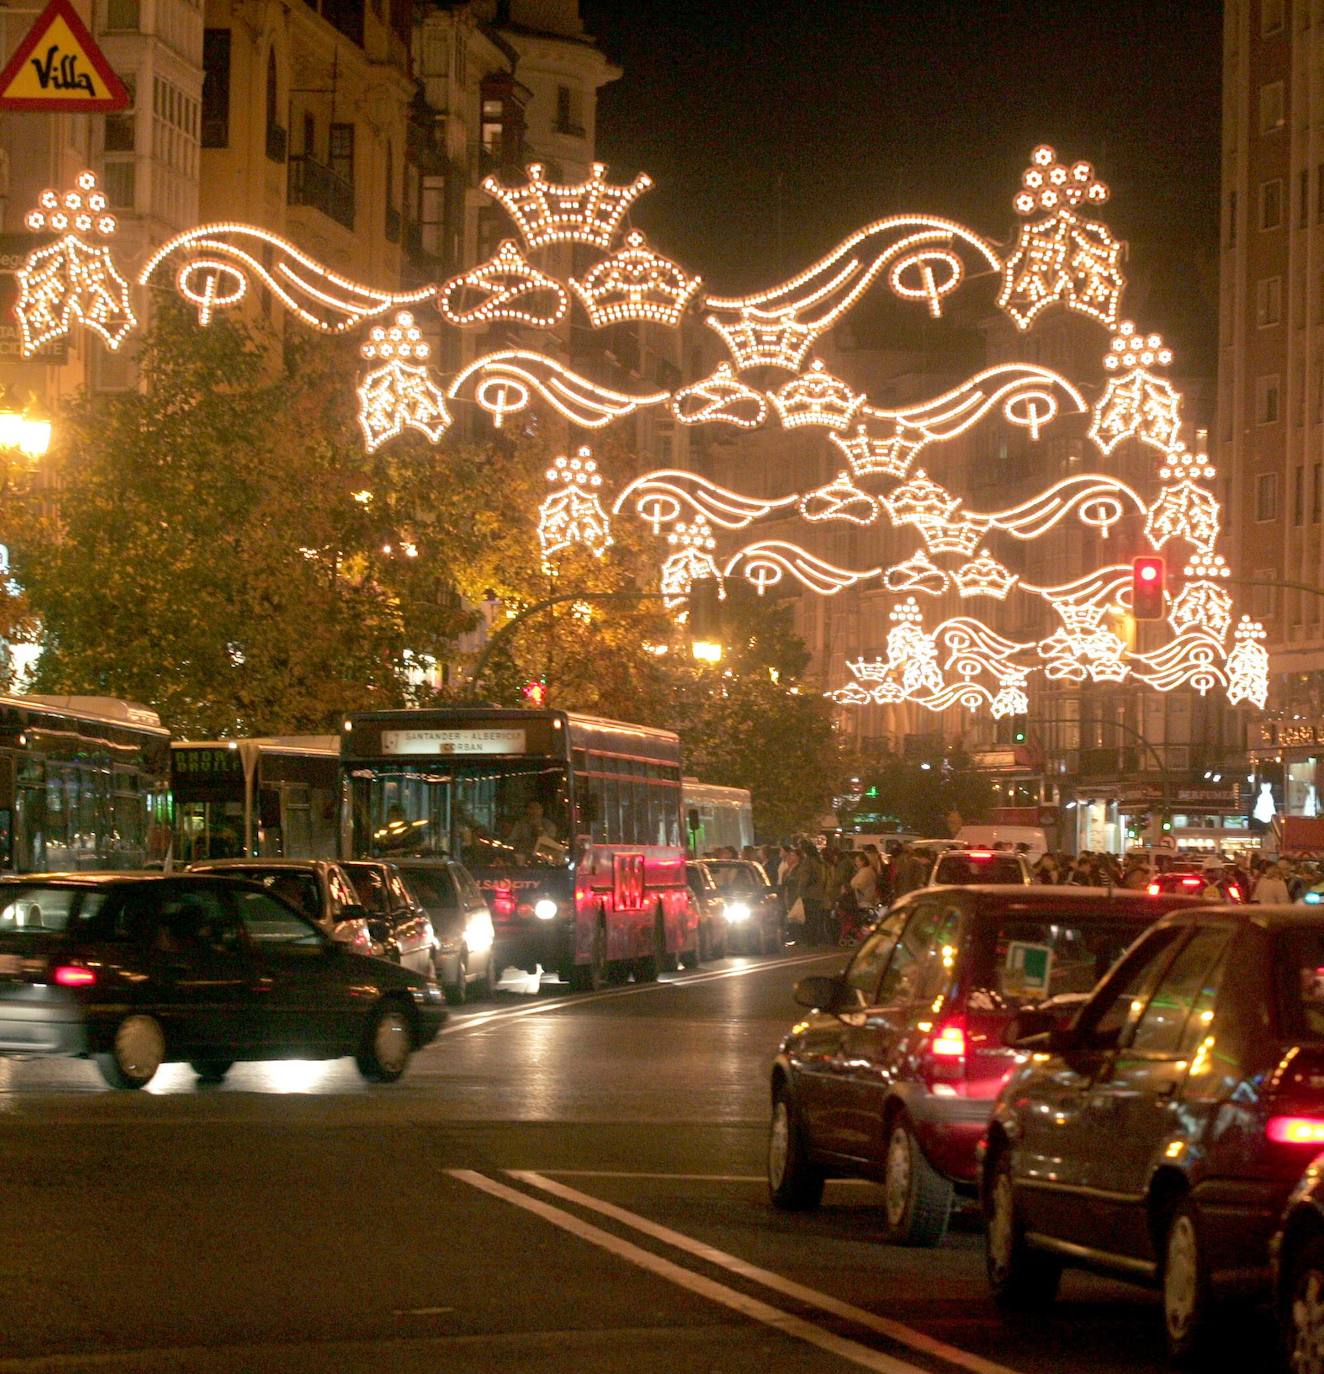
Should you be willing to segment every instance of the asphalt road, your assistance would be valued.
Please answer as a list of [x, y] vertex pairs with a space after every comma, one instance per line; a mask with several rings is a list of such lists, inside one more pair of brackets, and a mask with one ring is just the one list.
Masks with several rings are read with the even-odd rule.
[[[237, 1066], [222, 1087], [199, 1089], [185, 1066], [168, 1066], [143, 1094], [110, 1093], [86, 1063], [0, 1063], [0, 1370], [344, 1374], [511, 1370], [729, 1374], [866, 1369], [888, 1374], [1146, 1374], [1163, 1369], [1159, 1315], [1152, 1295], [1092, 1278], [1069, 1275], [1050, 1315], [1008, 1324], [986, 1298], [978, 1227], [963, 1221], [937, 1251], [903, 1251], [881, 1243], [878, 1191], [867, 1184], [831, 1183], [820, 1212], [784, 1217], [768, 1207], [762, 1179], [768, 1055], [795, 1012], [788, 990], [803, 973], [829, 971], [842, 957], [790, 953], [779, 960], [734, 959], [651, 985], [574, 998], [511, 988], [458, 1013], [398, 1085], [364, 1085], [349, 1062]], [[1235, 1333], [1217, 1370], [1272, 1370], [1268, 1320], [1253, 1317]]]

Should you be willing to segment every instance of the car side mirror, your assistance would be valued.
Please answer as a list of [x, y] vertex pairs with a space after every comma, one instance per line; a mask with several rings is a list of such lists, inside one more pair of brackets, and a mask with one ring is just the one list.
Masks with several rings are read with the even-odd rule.
[[832, 1012], [838, 1001], [841, 988], [841, 979], [832, 977], [817, 975], [804, 977], [796, 984], [793, 994], [794, 1001], [801, 1006]]

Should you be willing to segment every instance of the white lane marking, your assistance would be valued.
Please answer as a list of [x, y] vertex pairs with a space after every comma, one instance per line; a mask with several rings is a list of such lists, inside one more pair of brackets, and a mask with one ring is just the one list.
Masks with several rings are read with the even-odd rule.
[[[749, 1183], [766, 1184], [766, 1175], [748, 1175], [571, 1169], [540, 1169], [539, 1174], [560, 1177], [698, 1182]], [[851, 1187], [878, 1189], [881, 1185], [869, 1179], [855, 1178], [830, 1179], [830, 1188]], [[753, 1124], [762, 1124], [762, 1118], [757, 1118]]]
[[759, 973], [778, 968], [788, 968], [841, 956], [827, 953], [771, 960], [734, 969], [686, 975], [677, 978], [588, 994], [552, 999], [524, 1007], [498, 1008], [459, 1020], [452, 1019], [442, 1027], [437, 1038], [521, 1017], [552, 1012], [665, 989], [682, 990], [696, 985]]
[[508, 1170], [509, 1175], [564, 1200], [609, 1217], [642, 1233], [805, 1304], [850, 1321], [925, 1354], [933, 1356], [976, 1374], [1018, 1374], [1015, 1370], [953, 1346], [889, 1318], [883, 1317], [754, 1265], [690, 1237], [532, 1171]]
[[928, 1374], [917, 1366], [838, 1335], [828, 1329], [696, 1273], [587, 1222], [570, 1213], [507, 1186], [474, 1170], [448, 1169], [449, 1176], [529, 1212], [560, 1229], [642, 1269], [782, 1333], [819, 1348], [877, 1374]]
[[455, 1308], [451, 1306], [433, 1306], [408, 1309], [393, 1309], [393, 1316], [424, 1316], [444, 1314], [454, 1312]]

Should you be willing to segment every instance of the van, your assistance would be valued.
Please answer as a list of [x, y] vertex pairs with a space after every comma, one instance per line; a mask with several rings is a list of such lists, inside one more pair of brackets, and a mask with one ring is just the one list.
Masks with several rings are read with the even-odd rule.
[[981, 825], [964, 825], [957, 832], [956, 839], [968, 847], [980, 849], [991, 849], [999, 845], [1016, 849], [1023, 845], [1029, 862], [1033, 864], [1050, 849], [1048, 833], [1043, 827], [994, 823]]

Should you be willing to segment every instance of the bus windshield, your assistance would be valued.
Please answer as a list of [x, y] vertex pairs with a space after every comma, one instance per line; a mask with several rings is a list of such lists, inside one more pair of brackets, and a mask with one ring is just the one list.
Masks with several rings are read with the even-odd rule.
[[355, 855], [362, 857], [397, 858], [451, 858], [475, 869], [508, 869], [564, 866], [570, 857], [567, 766], [562, 762], [542, 759], [395, 762], [354, 767], [351, 773]]

